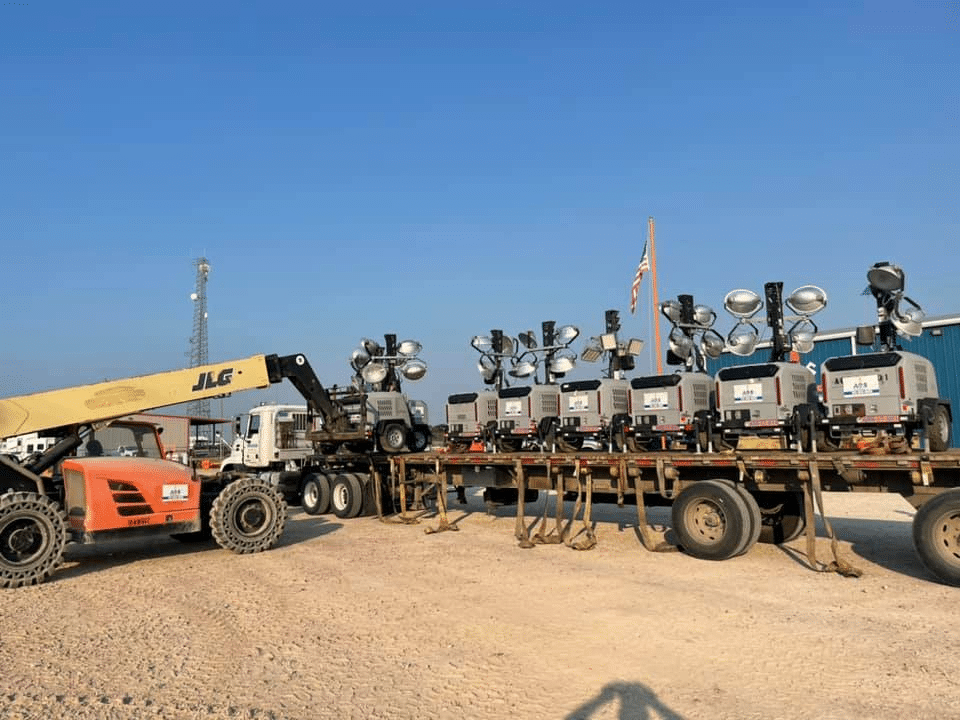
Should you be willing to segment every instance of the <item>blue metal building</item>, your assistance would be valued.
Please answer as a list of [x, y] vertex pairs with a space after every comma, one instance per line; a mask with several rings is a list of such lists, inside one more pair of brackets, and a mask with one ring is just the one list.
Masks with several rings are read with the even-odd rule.
[[[901, 340], [902, 349], [925, 357], [932, 362], [936, 371], [940, 396], [950, 400], [953, 417], [952, 430], [952, 447], [960, 449], [960, 314], [925, 319], [922, 323], [923, 332], [919, 337]], [[855, 342], [855, 327], [816, 334], [813, 351], [800, 356], [800, 362], [814, 370], [819, 384], [819, 368], [827, 358], [874, 351], [878, 348], [857, 346]], [[726, 352], [718, 359], [707, 359], [707, 372], [715, 375], [719, 369], [736, 365], [745, 365], [768, 361], [771, 346], [769, 342], [759, 343], [753, 355], [742, 357]]]

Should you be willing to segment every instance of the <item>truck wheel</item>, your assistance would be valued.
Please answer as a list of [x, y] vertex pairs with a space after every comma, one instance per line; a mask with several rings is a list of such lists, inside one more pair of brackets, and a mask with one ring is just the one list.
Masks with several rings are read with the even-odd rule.
[[354, 474], [344, 473], [336, 476], [333, 481], [331, 489], [331, 506], [334, 513], [338, 518], [345, 519], [357, 517], [362, 507], [363, 501], [363, 488], [359, 480]]
[[673, 503], [672, 510], [673, 527], [684, 551], [691, 556], [708, 560], [724, 560], [739, 554], [747, 544], [750, 538], [751, 526], [749, 513], [744, 501], [734, 486], [715, 480], [695, 482], [683, 489]]
[[915, 549], [924, 566], [944, 583], [960, 587], [960, 489], [952, 489], [943, 492], [923, 504], [914, 517], [912, 531]]
[[381, 429], [379, 436], [380, 445], [383, 451], [389, 453], [399, 453], [406, 449], [407, 434], [404, 426], [398, 423], [389, 423]]
[[282, 534], [286, 520], [286, 503], [279, 491], [268, 482], [258, 477], [246, 477], [234, 481], [225, 486], [214, 500], [210, 515], [211, 532], [217, 543], [224, 548], [240, 554], [260, 552], [268, 549], [274, 545]]
[[301, 505], [306, 513], [312, 515], [324, 514], [329, 511], [331, 494], [330, 479], [326, 474], [312, 473], [307, 475], [303, 482], [301, 490]]
[[758, 541], [767, 544], [780, 544], [788, 542], [798, 537], [805, 528], [804, 502], [802, 493], [792, 492], [758, 492], [755, 497], [761, 510], [762, 524]]
[[42, 583], [62, 562], [67, 536], [67, 523], [66, 516], [59, 504], [46, 496], [30, 492], [8, 492], [0, 496], [0, 587], [11, 588]]
[[941, 452], [945, 451], [950, 447], [951, 441], [951, 425], [949, 415], [946, 408], [942, 405], [938, 405], [934, 411], [932, 420], [928, 427], [928, 434], [931, 452]]

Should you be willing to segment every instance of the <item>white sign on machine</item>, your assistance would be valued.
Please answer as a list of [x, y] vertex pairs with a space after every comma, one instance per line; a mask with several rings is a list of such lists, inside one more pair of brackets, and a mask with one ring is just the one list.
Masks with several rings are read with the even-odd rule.
[[880, 396], [879, 377], [876, 373], [869, 375], [862, 375], [842, 378], [842, 391], [845, 398], [855, 397], [876, 396]]
[[735, 384], [733, 388], [734, 394], [734, 403], [750, 403], [763, 401], [763, 394], [762, 383], [758, 382], [748, 382], [750, 383]]
[[643, 395], [643, 406], [644, 410], [659, 409], [667, 409], [669, 406], [668, 401], [667, 392], [663, 391], [657, 392], [645, 392]]
[[522, 413], [522, 400], [507, 400], [504, 404], [504, 415], [508, 417], [513, 416], [520, 416]]
[[188, 500], [189, 492], [187, 484], [164, 484], [162, 487], [162, 498], [163, 502], [180, 502]]

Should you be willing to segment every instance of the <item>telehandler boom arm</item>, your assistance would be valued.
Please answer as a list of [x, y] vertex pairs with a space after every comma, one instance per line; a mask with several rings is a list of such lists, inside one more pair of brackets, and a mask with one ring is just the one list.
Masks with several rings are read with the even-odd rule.
[[86, 385], [0, 399], [0, 439], [22, 434], [97, 422], [167, 406], [190, 402], [232, 392], [266, 387], [288, 377], [314, 410], [333, 425], [342, 413], [332, 402], [304, 356], [299, 355], [256, 355], [249, 358]]

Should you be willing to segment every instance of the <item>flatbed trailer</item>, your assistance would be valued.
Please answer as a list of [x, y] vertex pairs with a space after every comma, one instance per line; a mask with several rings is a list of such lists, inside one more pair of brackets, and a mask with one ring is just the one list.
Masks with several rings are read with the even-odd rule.
[[[701, 559], [722, 560], [745, 553], [757, 542], [783, 543], [798, 537], [806, 530], [806, 555], [811, 568], [858, 576], [861, 572], [840, 558], [836, 538], [823, 510], [822, 492], [889, 492], [901, 495], [917, 509], [913, 524], [913, 540], [920, 560], [942, 582], [960, 586], [960, 452], [868, 454], [854, 451], [812, 452], [758, 450], [697, 453], [686, 452], [472, 453], [433, 452], [395, 456], [380, 470], [383, 489], [398, 503], [402, 518], [419, 497], [435, 490], [441, 530], [453, 529], [447, 518], [447, 491], [452, 488], [483, 487], [488, 503], [517, 503], [516, 537], [524, 547], [541, 542], [562, 542], [582, 550], [596, 543], [590, 515], [593, 502], [636, 505], [639, 534], [646, 549], [663, 549], [646, 520], [646, 506], [672, 506], [672, 527], [677, 543], [685, 552]], [[556, 508], [555, 527], [547, 533], [548, 498], [539, 530], [531, 536], [524, 517], [526, 504], [538, 490], [554, 494]], [[820, 514], [832, 547], [833, 561], [825, 564], [816, 561], [815, 512]], [[564, 519], [564, 501], [576, 500], [572, 516]], [[583, 525], [574, 531], [578, 516]]]

